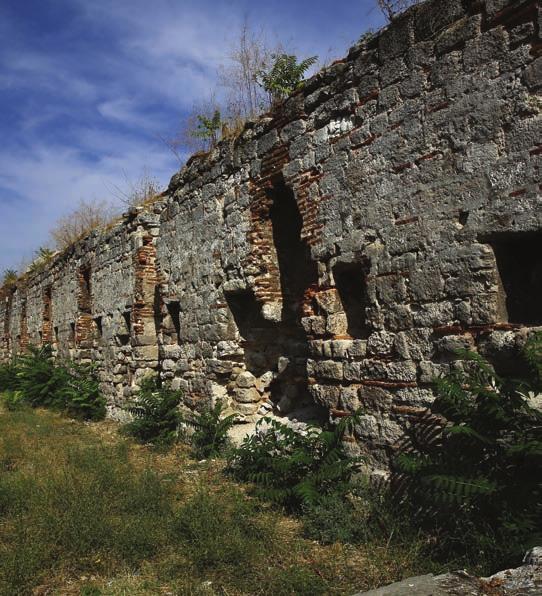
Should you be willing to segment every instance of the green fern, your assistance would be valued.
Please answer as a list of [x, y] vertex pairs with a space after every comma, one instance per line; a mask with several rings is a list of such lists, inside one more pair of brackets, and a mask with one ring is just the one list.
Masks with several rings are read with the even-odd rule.
[[[542, 534], [542, 412], [532, 408], [519, 389], [529, 388], [528, 380], [500, 379], [489, 364], [478, 354], [462, 351], [456, 371], [435, 382], [436, 398], [431, 410], [446, 419], [439, 432], [426, 434], [427, 442], [414, 433], [406, 452], [396, 457], [394, 483], [400, 497], [420, 525], [442, 534], [440, 548], [456, 552], [482, 542], [482, 537], [491, 528], [501, 546], [485, 547], [507, 553], [514, 549], [526, 548], [525, 536]], [[535, 335], [526, 345], [525, 356], [534, 371], [542, 370], [542, 353], [540, 336]], [[468, 526], [469, 537], [463, 537]], [[435, 428], [439, 428], [435, 417]]]
[[17, 390], [18, 386], [18, 376], [17, 378], [18, 365], [16, 360], [5, 363], [0, 364], [0, 392], [7, 391], [13, 391]]
[[[290, 427], [273, 419], [264, 418], [259, 424], [256, 433], [246, 438], [240, 448], [235, 451], [230, 459], [229, 470], [239, 479], [251, 482], [255, 485], [255, 493], [260, 497], [293, 510], [300, 510], [314, 505], [327, 495], [343, 491], [348, 487], [353, 474], [358, 468], [359, 460], [349, 457], [344, 450], [343, 441], [344, 435], [352, 430], [355, 424], [359, 422], [360, 412], [356, 412], [353, 416], [344, 419], [331, 429], [323, 430], [310, 425], [304, 434], [295, 431]], [[266, 425], [265, 431], [261, 427], [262, 423]]]
[[298, 63], [296, 55], [283, 54], [272, 56], [273, 63], [269, 69], [260, 71], [256, 76], [256, 80], [265, 90], [269, 95], [272, 103], [276, 103], [285, 98], [298, 88], [302, 82], [306, 71], [317, 62], [317, 56], [312, 56]]
[[536, 376], [537, 388], [542, 388], [542, 332], [537, 332], [529, 338], [524, 349], [524, 353], [527, 361]]
[[238, 417], [234, 414], [227, 416], [223, 416], [223, 403], [218, 399], [213, 407], [206, 408], [190, 417], [185, 417], [184, 422], [195, 430], [191, 438], [192, 443], [198, 456], [204, 458], [215, 457], [219, 455], [223, 452], [229, 441], [228, 432], [235, 424]]
[[167, 446], [172, 444], [178, 437], [179, 426], [182, 420], [178, 407], [182, 398], [182, 393], [162, 386], [157, 376], [148, 376], [142, 380], [140, 388], [135, 398], [125, 409], [135, 418], [123, 427], [123, 432], [141, 442]]
[[21, 400], [33, 407], [46, 407], [62, 411], [74, 417], [89, 420], [99, 420], [105, 416], [105, 399], [100, 392], [99, 383], [93, 367], [68, 361], [62, 364], [55, 362], [51, 345], [47, 344], [41, 347], [30, 346], [27, 353], [11, 364], [9, 369], [0, 369], [0, 382], [5, 383], [13, 390], [20, 392]]
[[16, 390], [9, 390], [0, 395], [1, 400], [4, 404], [7, 410], [12, 411], [21, 410], [24, 406], [24, 401], [23, 396], [21, 392]]

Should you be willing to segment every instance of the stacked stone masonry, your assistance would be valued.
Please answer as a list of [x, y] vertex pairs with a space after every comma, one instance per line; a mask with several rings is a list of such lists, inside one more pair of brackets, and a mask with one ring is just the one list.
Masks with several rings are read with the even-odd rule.
[[515, 365], [517, 352], [532, 329], [542, 325], [542, 208], [540, 168], [542, 157], [542, 10], [537, 0], [433, 0], [414, 7], [379, 34], [352, 47], [347, 57], [316, 75], [279, 108], [246, 126], [240, 137], [222, 142], [208, 155], [195, 156], [173, 179], [161, 199], [149, 207], [134, 209], [110, 229], [94, 233], [38, 271], [1, 292], [2, 358], [10, 358], [31, 344], [52, 343], [59, 356], [96, 362], [112, 414], [137, 388], [141, 378], [153, 370], [182, 390], [190, 408], [221, 397], [232, 409], [250, 418], [271, 401], [284, 413], [311, 401], [333, 416], [365, 408], [357, 433], [359, 449], [383, 468], [407, 430], [432, 402], [431, 379], [460, 365], [454, 351], [463, 347], [479, 349], [502, 371]]

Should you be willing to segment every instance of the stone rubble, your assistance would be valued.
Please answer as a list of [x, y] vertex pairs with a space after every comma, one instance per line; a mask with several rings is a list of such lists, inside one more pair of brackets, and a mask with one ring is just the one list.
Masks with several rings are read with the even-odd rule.
[[464, 572], [447, 573], [437, 576], [427, 575], [410, 578], [385, 587], [363, 593], [355, 596], [499, 596], [540, 596], [542, 592], [542, 547], [536, 547], [526, 554], [522, 566], [497, 573], [488, 578], [475, 578]]

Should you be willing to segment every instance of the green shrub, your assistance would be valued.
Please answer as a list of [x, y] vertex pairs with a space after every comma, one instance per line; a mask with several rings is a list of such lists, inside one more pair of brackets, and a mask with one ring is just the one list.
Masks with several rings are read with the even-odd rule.
[[28, 353], [20, 357], [16, 365], [17, 386], [21, 393], [24, 401], [34, 407], [47, 407], [63, 411], [75, 417], [91, 420], [99, 420], [105, 416], [105, 400], [99, 390], [99, 383], [92, 367], [71, 362], [65, 366], [54, 363], [51, 345], [46, 345], [39, 348], [30, 345]]
[[184, 422], [188, 425], [195, 429], [195, 431], [190, 438], [197, 455], [203, 458], [215, 457], [221, 454], [229, 443], [228, 432], [235, 425], [237, 416], [234, 414], [223, 417], [223, 405], [221, 401], [217, 400], [214, 406], [205, 408], [200, 412], [195, 414], [189, 418], [185, 417]]
[[306, 71], [318, 61], [317, 55], [310, 57], [298, 63], [296, 55], [282, 54], [272, 55], [273, 63], [267, 70], [262, 70], [255, 75], [257, 81], [269, 95], [272, 104], [280, 101], [292, 93], [302, 82]]
[[68, 372], [62, 367], [56, 367], [53, 360], [51, 347], [47, 345], [39, 348], [30, 345], [28, 353], [20, 357], [17, 373], [19, 387], [24, 396], [25, 401], [33, 407], [50, 407], [61, 409], [65, 405], [66, 390], [69, 380]]
[[13, 411], [18, 410], [24, 407], [24, 402], [23, 395], [20, 391], [14, 390], [8, 390], [1, 395], [2, 401], [6, 407], [9, 411]]
[[14, 391], [18, 389], [18, 383], [17, 372], [18, 368], [17, 361], [13, 359], [13, 361], [6, 363], [0, 363], [0, 392], [7, 391]]
[[[256, 495], [285, 506], [290, 510], [299, 511], [304, 506], [312, 506], [319, 502], [327, 495], [335, 493], [346, 493], [349, 489], [352, 476], [359, 464], [359, 460], [351, 458], [344, 450], [343, 439], [346, 432], [350, 430], [359, 419], [359, 412], [350, 417], [344, 418], [335, 426], [326, 430], [311, 426], [302, 434], [275, 420], [265, 418], [258, 423], [257, 432], [246, 438], [230, 459], [229, 468], [233, 475], [239, 479], [254, 483]], [[264, 432], [258, 426], [264, 421], [269, 426]]]
[[408, 512], [400, 508], [386, 486], [376, 486], [367, 479], [359, 477], [352, 482], [348, 494], [340, 493], [330, 493], [311, 506], [304, 508], [302, 518], [304, 535], [323, 544], [329, 544], [337, 542], [357, 544], [392, 544], [396, 547], [405, 545], [414, 546], [424, 539], [419, 528], [412, 523]]
[[[408, 482], [403, 483], [405, 500], [410, 504], [418, 523], [440, 535], [438, 546], [443, 557], [462, 555], [474, 560], [483, 552], [490, 566], [508, 565], [527, 548], [542, 542], [542, 412], [532, 408], [518, 389], [518, 383], [498, 378], [489, 364], [476, 353], [462, 352], [466, 371], [458, 370], [435, 382], [437, 395], [431, 411], [442, 417], [445, 423], [442, 432], [432, 433], [433, 440], [415, 443], [415, 452], [400, 455], [396, 461], [397, 469]], [[535, 348], [541, 337], [535, 336], [527, 345], [526, 352], [535, 371], [540, 371], [542, 351]]]
[[104, 418], [106, 414], [106, 399], [101, 393], [99, 380], [93, 366], [89, 365], [69, 362], [66, 369], [69, 374], [69, 383], [65, 393], [65, 404], [64, 408], [67, 413], [74, 417], [86, 420], [100, 420]]
[[221, 113], [219, 109], [215, 109], [211, 117], [201, 114], [197, 114], [197, 125], [195, 130], [191, 131], [191, 136], [208, 141], [212, 149], [217, 144], [219, 136], [219, 132], [223, 125], [223, 122], [221, 117]]
[[126, 409], [134, 416], [134, 420], [123, 426], [123, 432], [141, 442], [165, 446], [170, 445], [177, 439], [179, 427], [182, 420], [178, 407], [181, 401], [182, 395], [181, 391], [174, 391], [161, 385], [159, 379], [155, 376], [148, 376], [142, 380], [141, 386], [135, 399]]

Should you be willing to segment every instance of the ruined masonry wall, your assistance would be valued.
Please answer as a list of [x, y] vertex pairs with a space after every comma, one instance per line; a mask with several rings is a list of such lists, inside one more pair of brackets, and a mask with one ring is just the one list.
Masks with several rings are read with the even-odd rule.
[[377, 36], [352, 48], [347, 57], [320, 73], [271, 114], [247, 125], [240, 138], [222, 142], [210, 155], [195, 157], [173, 178], [163, 198], [148, 209], [135, 210], [110, 230], [93, 234], [41, 272], [4, 291], [0, 307], [3, 358], [50, 337], [59, 353], [97, 362], [112, 411], [136, 389], [141, 376], [154, 369], [184, 392], [189, 407], [219, 397], [248, 418], [273, 406], [286, 414], [310, 402], [335, 417], [363, 405], [365, 413], [357, 430], [358, 446], [377, 466], [384, 466], [405, 433], [434, 399], [430, 384], [435, 375], [460, 365], [453, 351], [459, 347], [477, 348], [504, 371], [532, 328], [542, 325], [542, 265], [541, 134], [542, 9], [536, 0], [432, 0], [413, 8]]

